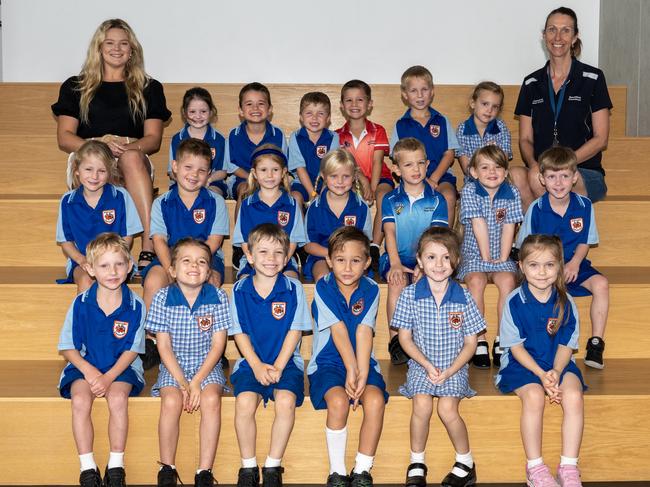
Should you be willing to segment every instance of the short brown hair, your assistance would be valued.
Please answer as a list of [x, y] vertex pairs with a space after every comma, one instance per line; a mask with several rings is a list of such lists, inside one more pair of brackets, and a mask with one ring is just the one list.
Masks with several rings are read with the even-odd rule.
[[470, 160], [469, 167], [474, 168], [476, 171], [478, 164], [479, 157], [485, 157], [496, 164], [503, 169], [508, 170], [509, 164], [507, 156], [501, 148], [496, 145], [491, 144], [484, 146], [475, 151]]
[[556, 146], [548, 149], [541, 154], [538, 159], [539, 165], [539, 172], [543, 175], [545, 171], [552, 171], [569, 170], [575, 173], [577, 170], [577, 158], [575, 152], [568, 147]]
[[277, 224], [269, 223], [262, 223], [264, 224], [257, 225], [249, 234], [247, 243], [250, 251], [263, 239], [268, 239], [277, 242], [281, 244], [286, 255], [288, 255], [289, 251], [290, 242], [288, 234]]
[[371, 100], [371, 88], [369, 84], [361, 80], [354, 79], [347, 82], [342, 86], [341, 91], [341, 102], [343, 102], [344, 96], [346, 91], [350, 89], [358, 89], [362, 90], [369, 100]]
[[432, 74], [426, 67], [420, 65], [416, 65], [410, 67], [402, 74], [400, 82], [400, 86], [402, 91], [406, 90], [408, 81], [413, 78], [421, 78], [428, 82], [428, 83], [432, 88], [434, 84]]
[[326, 93], [316, 91], [318, 92], [308, 92], [301, 98], [299, 110], [301, 114], [308, 104], [315, 104], [313, 105], [322, 104], [327, 108], [328, 114], [332, 113], [331, 112], [331, 103], [330, 99]]
[[436, 226], [434, 227], [430, 227], [422, 233], [418, 242], [417, 249], [417, 256], [420, 257], [426, 246], [430, 243], [436, 243], [445, 247], [449, 254], [451, 266], [453, 270], [456, 270], [460, 263], [461, 255], [460, 249], [461, 241], [459, 236], [454, 230], [447, 227], [442, 227]]
[[92, 265], [100, 256], [109, 251], [115, 251], [123, 255], [127, 262], [131, 261], [131, 256], [129, 246], [125, 239], [116, 233], [110, 232], [105, 232], [100, 234], [86, 246], [86, 258], [88, 263]]
[[422, 151], [426, 158], [427, 157], [425, 145], [419, 140], [413, 137], [405, 137], [407, 138], [400, 139], [395, 145], [393, 149], [392, 158], [395, 164], [399, 165], [399, 161], [398, 154], [402, 152], [414, 152], [419, 150]]
[[194, 246], [199, 248], [205, 252], [208, 262], [209, 267], [211, 268], [212, 262], [212, 253], [209, 246], [205, 242], [201, 240], [196, 239], [192, 237], [186, 237], [177, 241], [175, 245], [171, 248], [171, 265], [173, 266], [176, 262], [178, 255], [180, 251], [183, 247]]
[[204, 159], [208, 162], [208, 167], [211, 167], [212, 159], [212, 151], [209, 145], [203, 140], [192, 138], [182, 140], [176, 152], [176, 162], [182, 161], [185, 157], [192, 156], [200, 157]]
[[242, 108], [243, 99], [244, 95], [248, 92], [253, 91], [261, 92], [266, 98], [269, 106], [272, 106], [271, 97], [269, 89], [264, 85], [258, 82], [253, 82], [247, 84], [242, 87], [239, 93], [239, 107]]
[[370, 240], [361, 230], [354, 226], [343, 226], [334, 231], [330, 236], [328, 240], [328, 256], [331, 258], [335, 252], [342, 250], [345, 244], [349, 242], [358, 242], [362, 244], [364, 248], [364, 254], [366, 258], [370, 257]]

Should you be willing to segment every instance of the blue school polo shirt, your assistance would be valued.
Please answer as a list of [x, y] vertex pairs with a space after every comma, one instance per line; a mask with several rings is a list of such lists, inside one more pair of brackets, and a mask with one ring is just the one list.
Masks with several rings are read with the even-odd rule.
[[[212, 154], [211, 171], [216, 171], [225, 169], [224, 165], [224, 161], [226, 140], [224, 136], [210, 125], [209, 125], [203, 139], [211, 148]], [[171, 174], [172, 170], [171, 165], [172, 161], [176, 159], [176, 154], [178, 147], [183, 140], [192, 138], [188, 131], [189, 125], [187, 122], [182, 129], [172, 137], [170, 144], [169, 160], [167, 173]]]
[[401, 263], [408, 267], [414, 267], [416, 263], [416, 253], [418, 240], [423, 232], [431, 226], [448, 226], [448, 219], [447, 206], [443, 196], [425, 182], [423, 196], [412, 203], [402, 184], [385, 196], [382, 203], [382, 225], [389, 222], [395, 223], [396, 240]]
[[[59, 337], [58, 350], [78, 350], [83, 358], [103, 373], [112, 368], [124, 352], [129, 351], [140, 354], [145, 352], [144, 339], [145, 308], [143, 300], [125, 284], [121, 285], [122, 301], [117, 309], [107, 316], [97, 303], [98, 284], [94, 283], [90, 288], [76, 297], [68, 311]], [[139, 379], [144, 383], [142, 362], [138, 356], [131, 365]], [[73, 367], [70, 363], [67, 367]]]
[[487, 145], [495, 145], [503, 150], [509, 161], [513, 158], [510, 133], [506, 125], [502, 120], [497, 118], [489, 122], [482, 138], [477, 128], [472, 114], [468, 119], [458, 125], [456, 134], [459, 145], [459, 149], [456, 152], [456, 157], [465, 156], [471, 159], [475, 151]]
[[57, 243], [74, 242], [78, 250], [85, 255], [88, 243], [104, 232], [113, 232], [123, 237], [132, 235], [142, 232], [143, 228], [131, 196], [124, 188], [106, 184], [95, 208], [90, 207], [83, 196], [83, 186], [65, 193], [60, 202], [60, 209], [57, 222], [56, 239]]
[[168, 246], [171, 247], [182, 238], [191, 237], [204, 241], [211, 235], [229, 235], [229, 218], [223, 197], [205, 188], [200, 189], [191, 208], [187, 208], [179, 196], [178, 187], [174, 187], [158, 198], [153, 202], [151, 217], [151, 235], [162, 235], [166, 237]]
[[230, 174], [239, 168], [250, 171], [252, 153], [260, 146], [269, 143], [273, 144], [280, 148], [286, 155], [287, 149], [287, 145], [285, 137], [281, 129], [273, 125], [267, 121], [265, 134], [260, 143], [256, 144], [250, 140], [246, 131], [246, 122], [242, 122], [239, 126], [231, 130], [226, 145], [226, 151], [224, 161], [224, 166]]
[[302, 128], [292, 133], [290, 137], [288, 151], [288, 169], [295, 177], [297, 168], [302, 167], [306, 168], [313, 185], [314, 184], [320, 172], [320, 166], [322, 158], [330, 151], [337, 149], [339, 146], [339, 139], [337, 133], [328, 129], [323, 130], [317, 142], [313, 143], [309, 138], [309, 134], [306, 128]]
[[367, 204], [355, 193], [351, 192], [348, 193], [348, 200], [346, 205], [340, 216], [336, 216], [329, 206], [326, 195], [328, 191], [326, 187], [321, 194], [312, 203], [307, 210], [305, 220], [305, 225], [307, 233], [307, 243], [313, 242], [327, 248], [329, 238], [334, 231], [343, 226], [354, 226], [362, 231], [372, 241], [372, 216]]
[[[329, 273], [316, 283], [312, 308], [315, 325], [312, 356], [309, 362], [307, 373], [312, 375], [319, 367], [328, 366], [345, 367], [340, 354], [334, 343], [331, 334], [331, 326], [343, 321], [347, 329], [352, 348], [356, 351], [356, 331], [358, 326], [363, 325], [370, 327], [374, 333], [379, 300], [379, 287], [374, 281], [363, 275], [357, 288], [352, 294], [349, 304], [339, 289], [333, 273]], [[379, 373], [379, 367], [373, 353], [371, 354], [370, 365]]]
[[[426, 149], [426, 154], [427, 158], [430, 162], [427, 171], [428, 178], [438, 166], [446, 150], [456, 150], [460, 148], [456, 136], [450, 123], [447, 118], [429, 106], [430, 118], [424, 127], [417, 121], [413, 119], [409, 110], [397, 121], [391, 134], [390, 145], [391, 155], [396, 142], [407, 137], [414, 137], [423, 143]], [[456, 180], [454, 176], [454, 185]]]
[[558, 236], [562, 242], [565, 262], [569, 261], [574, 255], [578, 244], [596, 245], [599, 240], [592, 202], [587, 198], [571, 191], [569, 205], [564, 216], [558, 215], [551, 207], [548, 192], [532, 203], [527, 212], [517, 237], [517, 247], [521, 248], [524, 239], [531, 234], [544, 234]]
[[[228, 330], [229, 335], [244, 334], [248, 335], [255, 352], [263, 363], [273, 364], [279, 355], [288, 332], [292, 330], [312, 331], [312, 322], [307, 306], [304, 291], [302, 285], [298, 280], [278, 274], [272, 291], [266, 298], [262, 298], [257, 292], [254, 286], [254, 278], [250, 276], [244, 278], [235, 283], [233, 287], [231, 303], [232, 327]], [[300, 370], [304, 370], [304, 363], [299, 351], [300, 344], [298, 344], [290, 361]], [[240, 367], [250, 369], [250, 366], [244, 358], [239, 358], [232, 371], [233, 375]]]
[[280, 225], [289, 236], [291, 243], [302, 245], [306, 242], [306, 238], [302, 213], [293, 197], [283, 191], [281, 196], [270, 206], [260, 199], [258, 190], [244, 200], [241, 205], [233, 234], [233, 245], [238, 246], [248, 241], [248, 235], [255, 227], [263, 223], [271, 223]]

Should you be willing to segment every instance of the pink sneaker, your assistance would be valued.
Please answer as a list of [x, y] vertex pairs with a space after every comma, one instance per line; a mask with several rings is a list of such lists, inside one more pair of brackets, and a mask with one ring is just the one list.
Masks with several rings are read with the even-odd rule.
[[526, 468], [527, 486], [530, 487], [559, 487], [559, 486], [546, 464], [542, 464], [537, 466], [530, 469]]
[[560, 487], [583, 487], [580, 479], [580, 472], [577, 466], [569, 465], [559, 465], [557, 472], [557, 476]]

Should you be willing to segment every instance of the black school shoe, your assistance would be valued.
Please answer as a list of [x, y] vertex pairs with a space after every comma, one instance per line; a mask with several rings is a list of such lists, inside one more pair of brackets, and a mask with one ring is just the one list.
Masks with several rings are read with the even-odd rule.
[[125, 475], [125, 471], [123, 467], [118, 467], [110, 468], [106, 467], [103, 483], [103, 487], [126, 487]]
[[280, 466], [276, 467], [262, 467], [262, 487], [282, 487], [282, 473], [284, 472], [284, 468]]
[[459, 477], [451, 472], [445, 476], [441, 483], [441, 487], [466, 487], [475, 486], [477, 478], [476, 475], [476, 463], [471, 468], [466, 465], [456, 461], [453, 467], [455, 467], [469, 473], [464, 477]]
[[235, 270], [239, 271], [240, 269], [240, 261], [243, 256], [244, 256], [244, 252], [242, 248], [238, 246], [233, 246], [232, 249], [232, 265]]
[[259, 467], [255, 467], [247, 468], [240, 468], [238, 474], [237, 487], [258, 487], [260, 482], [260, 478]]
[[157, 478], [157, 487], [176, 487], [177, 483], [180, 479], [177, 470], [166, 464], [161, 464], [162, 466], [158, 473]]
[[350, 477], [346, 475], [341, 475], [335, 472], [329, 475], [327, 479], [326, 487], [350, 487]]
[[[422, 463], [413, 463], [408, 466], [407, 470], [407, 474], [405, 483], [405, 487], [426, 487], [426, 477], [428, 470], [427, 466]], [[409, 472], [415, 469], [422, 469], [425, 475], [409, 476]]]
[[140, 355], [143, 365], [144, 370], [148, 370], [157, 366], [161, 363], [161, 361], [158, 350], [156, 344], [153, 339], [149, 338], [145, 338], [145, 353]]
[[80, 473], [79, 481], [80, 487], [102, 487], [102, 481], [100, 473], [98, 469], [89, 469], [85, 470]]
[[398, 335], [395, 335], [390, 341], [388, 346], [388, 350], [390, 355], [391, 365], [401, 365], [406, 363], [409, 359], [408, 355], [404, 351], [399, 342]]
[[500, 343], [498, 335], [493, 342], [492, 355], [492, 362], [495, 368], [500, 368], [501, 361], [500, 363], [500, 361], [503, 352], [501, 346], [500, 348]]
[[378, 273], [379, 271], [380, 249], [379, 246], [375, 245], [371, 245], [370, 248], [371, 264], [371, 268], [373, 272]]
[[199, 473], [195, 474], [194, 487], [210, 487], [215, 486], [216, 482], [213, 475], [211, 469], [201, 470]]
[[475, 353], [471, 360], [473, 366], [479, 369], [489, 369], [491, 365], [490, 361], [489, 352], [489, 347], [488, 342], [484, 340], [480, 340], [477, 345], [477, 349], [482, 346], [486, 348], [486, 353], [479, 354]]
[[353, 470], [350, 475], [350, 487], [374, 487], [373, 479], [371, 475], [368, 471], [364, 471], [360, 473], [355, 473]]
[[603, 354], [605, 346], [605, 342], [600, 338], [595, 336], [590, 338], [587, 342], [586, 349], [586, 354], [584, 363], [588, 366], [593, 368], [600, 369], [604, 369]]

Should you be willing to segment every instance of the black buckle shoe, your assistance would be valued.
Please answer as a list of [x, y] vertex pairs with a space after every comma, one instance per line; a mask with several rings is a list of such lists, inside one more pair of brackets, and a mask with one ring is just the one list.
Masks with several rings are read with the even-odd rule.
[[259, 467], [255, 467], [247, 468], [240, 468], [238, 474], [237, 487], [258, 487], [260, 482], [260, 478]]
[[475, 485], [477, 480], [476, 473], [476, 465], [474, 464], [471, 468], [466, 465], [459, 462], [455, 462], [453, 467], [461, 469], [468, 473], [466, 477], [459, 477], [451, 472], [447, 474], [444, 478], [441, 483], [441, 487], [470, 487]]
[[603, 355], [604, 350], [605, 346], [605, 342], [599, 337], [593, 336], [587, 341], [586, 350], [586, 354], [584, 363], [588, 366], [599, 370], [604, 368]]
[[106, 467], [103, 483], [104, 487], [126, 487], [125, 475], [125, 471], [123, 467], [118, 467], [110, 468]]
[[379, 246], [373, 245], [371, 245], [370, 248], [371, 264], [371, 268], [375, 273], [379, 272], [380, 250]]
[[350, 487], [350, 477], [346, 475], [342, 475], [335, 472], [329, 475], [327, 479], [326, 487]]
[[[428, 470], [427, 466], [422, 463], [413, 463], [408, 466], [405, 484], [406, 487], [426, 487], [426, 477]], [[416, 469], [422, 469], [424, 473], [423, 475], [418, 475], [410, 476], [409, 472]]]
[[350, 487], [374, 487], [373, 479], [371, 475], [368, 471], [364, 471], [360, 473], [356, 473], [353, 471], [350, 475]]
[[488, 352], [479, 354], [475, 353], [471, 360], [472, 365], [477, 368], [482, 369], [489, 369], [491, 365], [490, 361], [489, 352], [489, 347], [488, 342], [484, 340], [479, 340], [477, 346], [477, 351], [479, 347], [484, 346]]
[[99, 471], [96, 467], [95, 469], [89, 469], [85, 470], [80, 473], [79, 481], [80, 487], [102, 487], [102, 481], [101, 476]]
[[195, 474], [194, 487], [211, 487], [217, 484], [213, 475], [211, 469], [206, 470], [201, 470], [199, 473]]
[[388, 348], [392, 365], [401, 365], [407, 363], [409, 358], [402, 348], [397, 335], [396, 335], [390, 340]]
[[503, 351], [500, 345], [499, 337], [496, 337], [493, 343], [492, 354], [492, 362], [495, 368], [500, 368], [500, 366], [501, 362], [500, 362]]
[[159, 471], [157, 477], [157, 487], [176, 487], [179, 481], [183, 486], [183, 484], [176, 469], [173, 468], [169, 465], [163, 464], [159, 462], [162, 467]]
[[157, 366], [161, 363], [161, 361], [158, 350], [156, 344], [153, 339], [149, 338], [145, 338], [145, 353], [140, 355], [143, 365], [144, 370], [148, 370]]
[[280, 466], [276, 467], [262, 467], [262, 487], [282, 487], [282, 473], [284, 472], [284, 468]]
[[241, 259], [244, 255], [244, 252], [242, 248], [237, 246], [233, 246], [232, 249], [233, 250], [232, 255], [232, 265], [235, 270], [239, 271], [240, 269], [240, 263]]

